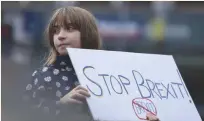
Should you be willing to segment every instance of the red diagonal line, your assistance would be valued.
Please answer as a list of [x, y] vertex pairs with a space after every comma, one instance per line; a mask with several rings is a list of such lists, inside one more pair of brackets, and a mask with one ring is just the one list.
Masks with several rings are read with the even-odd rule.
[[134, 104], [139, 106], [140, 107], [144, 109], [148, 112], [149, 112], [154, 115], [156, 116], [156, 114], [155, 114], [146, 108], [141, 105], [136, 103], [133, 101]]

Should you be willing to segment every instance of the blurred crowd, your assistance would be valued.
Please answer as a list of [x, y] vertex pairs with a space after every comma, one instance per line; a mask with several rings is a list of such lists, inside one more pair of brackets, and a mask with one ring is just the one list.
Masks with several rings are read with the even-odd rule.
[[11, 1], [6, 2], [1, 2], [2, 12], [1, 29], [2, 59], [2, 95], [3, 119], [7, 118], [8, 112], [15, 107], [17, 103], [16, 101], [23, 90], [27, 81], [29, 81], [33, 69], [38, 67], [43, 64], [45, 56], [47, 55], [47, 44], [44, 38], [44, 31], [50, 16], [55, 9], [64, 6], [78, 6], [86, 9], [92, 12], [96, 16], [100, 33], [103, 41], [103, 45], [104, 49], [109, 50], [145, 53], [169, 54], [174, 56], [176, 62], [192, 97], [201, 116], [204, 117], [204, 97], [202, 93], [204, 92], [203, 85], [204, 87], [204, 33], [204, 2], [164, 2], [160, 1], [156, 2], [135, 2], [107, 1], [89, 2], [67, 1], [48, 2], [42, 1]]

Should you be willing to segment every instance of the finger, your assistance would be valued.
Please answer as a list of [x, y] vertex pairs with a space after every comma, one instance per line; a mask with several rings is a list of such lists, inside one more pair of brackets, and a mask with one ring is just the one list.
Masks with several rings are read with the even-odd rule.
[[151, 120], [152, 121], [158, 121], [158, 120], [154, 115]]
[[150, 116], [146, 116], [148, 121], [152, 121], [152, 117]]
[[151, 121], [154, 120], [154, 115], [150, 113], [148, 113], [146, 114], [147, 120]]
[[155, 115], [153, 120], [158, 121], [159, 120]]
[[146, 116], [149, 120], [149, 117], [151, 117], [151, 114], [149, 113], [147, 113]]
[[80, 85], [79, 85], [74, 89], [77, 90], [82, 89], [83, 90], [87, 92], [88, 92], [88, 90]]
[[68, 102], [68, 103], [75, 104], [83, 104], [83, 102], [82, 101], [70, 98]]
[[157, 116], [153, 115], [152, 116], [152, 121], [158, 121], [158, 120]]
[[90, 93], [83, 90], [77, 90], [78, 93], [83, 95], [87, 97], [90, 97], [92, 95], [88, 94]]
[[83, 95], [79, 93], [75, 93], [73, 96], [73, 99], [80, 100], [82, 101], [86, 99], [86, 96]]
[[159, 121], [159, 120], [156, 116], [152, 115], [148, 115], [150, 116], [147, 116], [147, 120], [152, 121]]
[[149, 117], [147, 116], [146, 115], [146, 119], [149, 120]]

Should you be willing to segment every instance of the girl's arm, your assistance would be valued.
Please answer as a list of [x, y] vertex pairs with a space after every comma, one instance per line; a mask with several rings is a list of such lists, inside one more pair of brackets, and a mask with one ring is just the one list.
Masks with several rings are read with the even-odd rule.
[[[38, 115], [48, 117], [52, 117], [51, 119], [58, 117], [72, 117], [74, 113], [79, 112], [77, 109], [81, 109], [79, 108], [84, 106], [82, 105], [85, 100], [85, 98], [90, 96], [87, 90], [79, 85], [75, 88], [73, 89], [67, 94], [63, 97], [60, 97], [62, 98], [56, 96], [56, 92], [51, 89], [54, 88], [55, 88], [55, 86], [53, 87], [52, 81], [49, 82], [49, 78], [46, 77], [48, 77], [52, 74], [49, 73], [49, 71], [46, 73], [40, 73], [40, 71], [35, 71], [32, 76], [32, 79], [30, 83], [26, 86], [25, 93], [23, 97], [24, 101], [28, 108], [29, 109]], [[46, 82], [47, 80], [49, 83]], [[37, 116], [40, 118], [42, 117]], [[54, 80], [54, 78], [51, 79]]]
[[[44, 82], [44, 78], [45, 78], [39, 71], [35, 71], [32, 76], [32, 80], [28, 83], [25, 89], [24, 96], [23, 94], [23, 99], [24, 105], [29, 112], [33, 114], [30, 115], [34, 115], [36, 114], [40, 116], [50, 117], [54, 117], [59, 115], [61, 112], [63, 106], [59, 102], [60, 99], [55, 96], [53, 96], [53, 93], [55, 94], [56, 92], [52, 92], [52, 87], [48, 85], [48, 84]], [[38, 118], [37, 116], [36, 118]]]

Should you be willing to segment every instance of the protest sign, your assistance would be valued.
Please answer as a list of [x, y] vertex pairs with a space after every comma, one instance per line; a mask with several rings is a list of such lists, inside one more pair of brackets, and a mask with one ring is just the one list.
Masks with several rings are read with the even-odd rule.
[[91, 98], [87, 98], [87, 102], [94, 120], [109, 121], [138, 121], [146, 119], [146, 113], [149, 112], [158, 117], [162, 121], [201, 121], [201, 119], [179, 71], [172, 56], [168, 55], [144, 54], [124, 52], [119, 52], [98, 50], [80, 49], [67, 48], [68, 53], [70, 57], [78, 78], [81, 85], [88, 89], [89, 93], [91, 94]]

